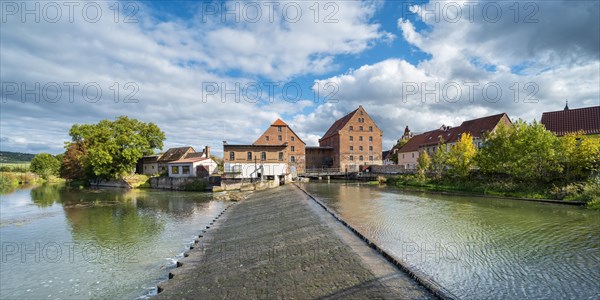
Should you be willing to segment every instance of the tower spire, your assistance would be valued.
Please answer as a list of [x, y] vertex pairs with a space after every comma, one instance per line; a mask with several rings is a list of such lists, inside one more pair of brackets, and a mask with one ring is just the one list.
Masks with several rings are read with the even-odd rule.
[[566, 100], [566, 104], [565, 105], [564, 110], [569, 110], [568, 104], [568, 100]]

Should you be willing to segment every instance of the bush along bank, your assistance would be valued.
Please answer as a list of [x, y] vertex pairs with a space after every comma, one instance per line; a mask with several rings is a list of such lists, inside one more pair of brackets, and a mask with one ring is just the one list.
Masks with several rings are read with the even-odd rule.
[[390, 180], [390, 184], [400, 187], [410, 186], [425, 190], [466, 192], [467, 193], [520, 198], [581, 201], [587, 203], [588, 207], [597, 208], [600, 203], [600, 139], [586, 136], [581, 132], [569, 134], [559, 137], [547, 130], [542, 124], [535, 122], [528, 124], [519, 120], [509, 126], [502, 123], [492, 132], [484, 133], [482, 140], [475, 145], [473, 138], [469, 133], [463, 133], [454, 144], [446, 144], [441, 137], [436, 146], [419, 148], [416, 175], [404, 175]]
[[540, 199], [571, 201], [578, 201], [585, 202], [587, 207], [595, 209], [600, 209], [600, 177], [596, 176], [586, 181], [560, 184], [558, 183], [537, 183], [517, 181], [509, 178], [488, 178], [474, 174], [471, 174], [467, 180], [460, 180], [447, 177], [438, 179], [409, 174], [407, 175], [402, 175], [392, 178], [388, 178], [387, 185], [402, 189], [428, 191], [461, 193], [477, 195], [495, 196], [517, 198]]

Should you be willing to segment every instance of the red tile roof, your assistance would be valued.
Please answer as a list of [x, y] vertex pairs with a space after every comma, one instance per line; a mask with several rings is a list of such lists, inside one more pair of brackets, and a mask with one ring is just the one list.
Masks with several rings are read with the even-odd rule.
[[275, 122], [270, 125], [272, 126], [288, 126], [287, 124], [280, 119], [278, 118]]
[[584, 108], [563, 110], [550, 112], [544, 112], [542, 115], [541, 122], [546, 128], [548, 130], [560, 136], [570, 133], [573, 133], [582, 130], [586, 134], [600, 134], [600, 106], [593, 106]]
[[501, 120], [505, 113], [494, 115], [476, 119], [465, 121], [458, 127], [452, 127], [448, 129], [437, 129], [414, 136], [398, 151], [403, 153], [417, 151], [419, 147], [436, 145], [443, 139], [444, 143], [454, 143], [458, 141], [462, 133], [470, 133], [475, 138], [481, 138], [484, 133], [488, 131], [492, 131]]
[[158, 160], [158, 162], [165, 162], [174, 161], [182, 158], [187, 152], [190, 148], [192, 152], [196, 152], [193, 148], [188, 146], [188, 147], [169, 148]]
[[488, 131], [492, 131], [498, 124], [501, 121], [502, 117], [506, 115], [507, 119], [511, 121], [505, 113], [494, 115], [472, 120], [465, 121], [458, 127], [459, 129], [456, 136], [453, 137], [452, 142], [456, 142], [460, 138], [459, 134], [468, 132], [474, 138], [481, 138], [484, 133]]
[[[283, 121], [279, 118], [269, 126], [284, 126], [288, 128], [298, 139], [301, 143], [306, 144], [300, 137], [299, 135], [294, 132], [292, 128]], [[258, 139], [255, 143], [255, 144], [258, 143]], [[259, 138], [260, 140], [260, 137]]]
[[174, 161], [168, 162], [168, 164], [181, 163], [191, 163], [206, 160], [210, 159], [209, 158], [201, 157], [191, 157], [189, 158], [185, 158]]
[[354, 114], [360, 109], [360, 107], [349, 113], [343, 117], [335, 121], [320, 140], [323, 140], [328, 138], [338, 133], [338, 131], [342, 129], [351, 119]]
[[205, 155], [204, 151], [200, 152], [189, 153], [184, 157], [187, 159], [189, 158], [204, 157]]
[[400, 148], [398, 152], [401, 153], [417, 151], [422, 145], [424, 145], [432, 140], [433, 136], [437, 136], [436, 134], [437, 132], [441, 132], [442, 131], [438, 129], [413, 136], [402, 148]]

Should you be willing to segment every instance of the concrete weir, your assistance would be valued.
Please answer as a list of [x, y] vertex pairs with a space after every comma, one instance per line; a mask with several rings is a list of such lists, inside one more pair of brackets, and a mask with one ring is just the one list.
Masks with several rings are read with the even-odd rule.
[[241, 298], [260, 299], [283, 298], [306, 299], [324, 298], [363, 299], [369, 298], [392, 299], [432, 299], [447, 296], [434, 291], [411, 277], [415, 274], [406, 273], [384, 254], [371, 246], [314, 201], [305, 192], [293, 185], [286, 185], [278, 188], [253, 193], [249, 198], [229, 207], [203, 231], [192, 247], [177, 264], [178, 268], [172, 270], [168, 280], [159, 285], [157, 299], [204, 299]]

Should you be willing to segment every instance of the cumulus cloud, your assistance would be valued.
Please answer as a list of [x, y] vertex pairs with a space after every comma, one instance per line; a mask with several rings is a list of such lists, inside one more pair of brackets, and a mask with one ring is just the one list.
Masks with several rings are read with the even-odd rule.
[[[296, 2], [303, 13], [298, 21], [290, 22], [282, 10], [286, 2], [277, 5], [272, 23], [266, 14], [256, 22], [222, 20], [220, 15], [207, 15], [202, 4], [192, 5], [192, 17], [180, 18], [163, 14], [149, 3], [139, 2], [130, 7], [125, 3], [118, 3], [120, 10], [117, 14], [112, 2], [94, 2], [92, 7], [82, 2], [75, 5], [72, 20], [68, 12], [69, 7], [61, 5], [62, 15], [57, 22], [48, 22], [43, 10], [44, 3], [28, 2], [30, 9], [38, 5], [38, 21], [31, 15], [24, 17], [19, 11], [15, 14], [3, 14], [0, 51], [2, 90], [1, 116], [2, 150], [31, 151], [37, 148], [28, 145], [47, 144], [47, 151], [60, 152], [72, 123], [92, 123], [102, 119], [123, 115], [158, 124], [167, 134], [166, 146], [192, 145], [198, 147], [205, 144], [218, 145], [224, 140], [241, 143], [252, 142], [260, 130], [282, 115], [294, 116], [315, 104], [303, 98], [288, 103], [279, 95], [274, 96], [272, 103], [264, 92], [256, 101], [246, 101], [224, 93], [223, 88], [230, 89], [253, 82], [284, 81], [294, 76], [321, 73], [335, 68], [335, 55], [360, 53], [378, 41], [390, 38], [390, 34], [382, 31], [371, 19], [376, 9], [373, 3], [344, 1], [327, 8], [321, 4], [319, 22], [315, 22], [309, 2]], [[206, 93], [205, 83], [214, 83], [220, 90], [214, 94]], [[323, 23], [326, 13], [334, 10], [333, 23]], [[244, 95], [238, 87], [237, 96]], [[101, 11], [96, 19], [95, 9]], [[15, 9], [4, 5], [2, 9]]]
[[[554, 1], [525, 3], [505, 2], [457, 2], [433, 1], [428, 4], [410, 7], [412, 19], [405, 15], [398, 19], [398, 28], [402, 37], [417, 50], [429, 54], [432, 58], [413, 64], [398, 58], [391, 58], [335, 76], [317, 81], [314, 88], [319, 89], [329, 81], [339, 86], [339, 106], [323, 106], [320, 114], [326, 115], [340, 109], [349, 111], [361, 103], [385, 131], [384, 148], [392, 145], [408, 124], [413, 131], [420, 132], [436, 128], [443, 124], [456, 126], [465, 120], [506, 111], [512, 119], [540, 120], [542, 112], [561, 109], [567, 98], [572, 107], [599, 105], [600, 59], [599, 39], [600, 15], [599, 3], [592, 1]], [[500, 9], [500, 15], [492, 15], [493, 9]], [[468, 4], [474, 8], [470, 15]]]

